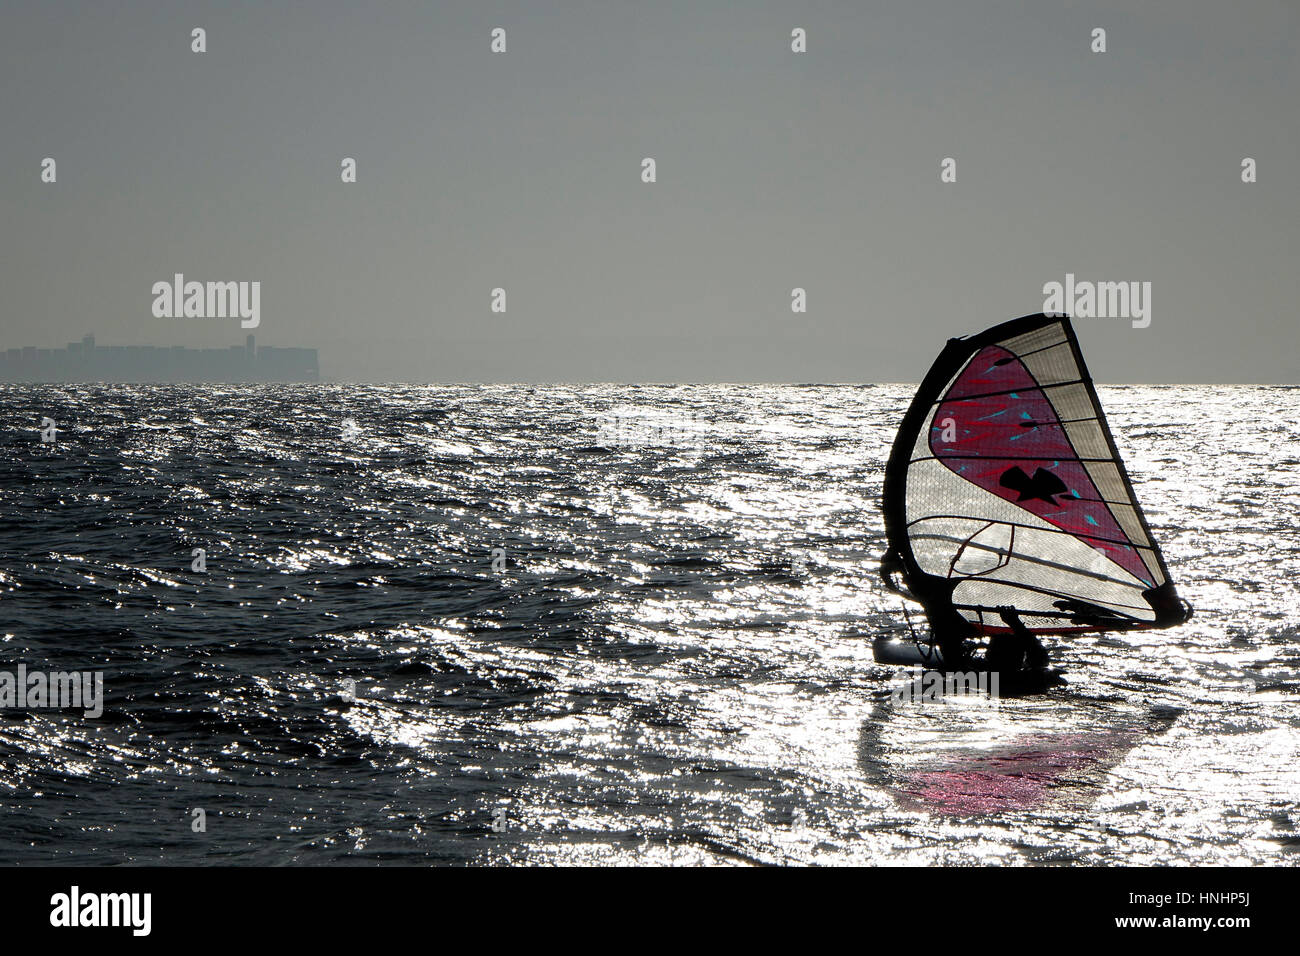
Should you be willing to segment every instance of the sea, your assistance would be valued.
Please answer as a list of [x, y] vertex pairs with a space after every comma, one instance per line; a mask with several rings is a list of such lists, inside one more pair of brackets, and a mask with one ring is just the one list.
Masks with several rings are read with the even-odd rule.
[[901, 865], [1290, 865], [1300, 860], [1300, 388], [1247, 386], [1101, 387], [1102, 402], [1174, 581], [1197, 614], [1175, 630], [1047, 640], [1069, 686], [1032, 698], [903, 699], [908, 672], [873, 663], [872, 638], [910, 633], [900, 600], [882, 587], [876, 569], [885, 545], [880, 504], [884, 462], [914, 385], [450, 385], [68, 386], [0, 385], [0, 674], [81, 674], [103, 682], [97, 700], [4, 700], [0, 710], [0, 847], [8, 864]]

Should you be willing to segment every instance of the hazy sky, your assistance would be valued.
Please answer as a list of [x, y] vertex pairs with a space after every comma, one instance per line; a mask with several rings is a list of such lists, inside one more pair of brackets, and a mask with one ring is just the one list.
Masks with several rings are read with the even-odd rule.
[[[1286, 2], [1089, 2], [620, 0], [501, 2], [0, 2], [0, 347], [60, 345], [94, 331], [100, 344], [224, 346], [243, 341], [238, 319], [155, 319], [150, 287], [180, 271], [190, 280], [261, 280], [261, 344], [317, 346], [327, 379], [425, 381], [918, 381], [947, 337], [1043, 309], [1043, 285], [1073, 272], [1080, 280], [1151, 282], [1151, 326], [1137, 330], [1124, 318], [1077, 320], [1086, 355], [1099, 381], [1300, 382], [1300, 137], [1296, 53], [1300, 5]], [[791, 313], [791, 288], [807, 289], [808, 313]], [[358, 183], [340, 182], [342, 158], [358, 160]], [[808, 53], [790, 52], [790, 31], [807, 29]], [[208, 52], [191, 53], [191, 28], [206, 28]], [[1241, 182], [1242, 157], [1258, 161], [1258, 183]], [[1092, 28], [1107, 29], [1107, 53], [1090, 52]], [[641, 183], [642, 158], [656, 159], [658, 183]], [[492, 28], [506, 29], [507, 53], [489, 51]], [[508, 312], [490, 312], [490, 291], [506, 289]], [[957, 182], [939, 182], [944, 157], [957, 160]], [[41, 182], [43, 158], [56, 159], [58, 183]]]

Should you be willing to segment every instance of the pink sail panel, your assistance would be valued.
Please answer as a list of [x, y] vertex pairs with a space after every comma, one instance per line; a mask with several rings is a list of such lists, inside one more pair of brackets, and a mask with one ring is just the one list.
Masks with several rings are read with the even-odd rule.
[[1150, 574], [1131, 542], [1119, 526], [1069, 440], [1054, 408], [1019, 358], [1000, 346], [990, 345], [974, 355], [941, 402], [931, 422], [930, 447], [936, 458], [957, 475], [1077, 537], [1149, 585]]

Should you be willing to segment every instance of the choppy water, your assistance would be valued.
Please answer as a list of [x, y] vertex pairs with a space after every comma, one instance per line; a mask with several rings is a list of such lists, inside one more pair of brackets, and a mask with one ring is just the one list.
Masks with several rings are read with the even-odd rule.
[[[868, 637], [900, 626], [898, 603], [877, 585], [882, 465], [911, 388], [883, 387], [96, 387], [0, 386], [0, 669], [103, 670], [107, 704], [97, 720], [74, 711], [0, 711], [0, 847], [15, 862], [323, 863], [340, 861], [593, 863], [870, 862], [1295, 863], [1300, 842], [1300, 604], [1299, 600], [1300, 389], [1252, 387], [1106, 387], [1101, 396], [1180, 591], [1199, 609], [1189, 626], [1157, 634], [1082, 638], [1054, 649], [1073, 686], [1049, 698], [904, 707], [887, 700], [901, 673], [872, 664]], [[38, 440], [42, 416], [62, 428], [52, 445]], [[191, 571], [194, 547], [206, 548], [207, 573]], [[193, 832], [194, 809], [206, 811], [206, 832]]]

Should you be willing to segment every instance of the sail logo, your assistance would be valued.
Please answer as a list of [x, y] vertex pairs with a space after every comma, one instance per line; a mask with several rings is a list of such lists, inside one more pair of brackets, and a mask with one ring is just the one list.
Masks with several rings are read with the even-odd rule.
[[973, 702], [996, 703], [1000, 696], [1000, 674], [995, 671], [942, 672], [934, 670], [922, 671], [915, 679], [891, 689], [891, 700], [895, 705], [940, 703], [951, 697], [968, 699]]
[[260, 324], [260, 281], [186, 282], [183, 273], [176, 273], [172, 282], [161, 281], [153, 284], [151, 291], [154, 296], [152, 315], [157, 318], [241, 318], [241, 328], [257, 328]]
[[1044, 302], [1043, 313], [1069, 313], [1082, 318], [1128, 318], [1134, 328], [1147, 328], [1151, 322], [1151, 282], [1125, 281], [1076, 281], [1074, 273], [1067, 273], [1065, 282], [1048, 282], [1043, 286]]
[[134, 936], [149, 936], [151, 929], [152, 893], [82, 893], [77, 885], [72, 885], [69, 893], [57, 893], [51, 896], [50, 925], [57, 928], [101, 927], [130, 927]]

